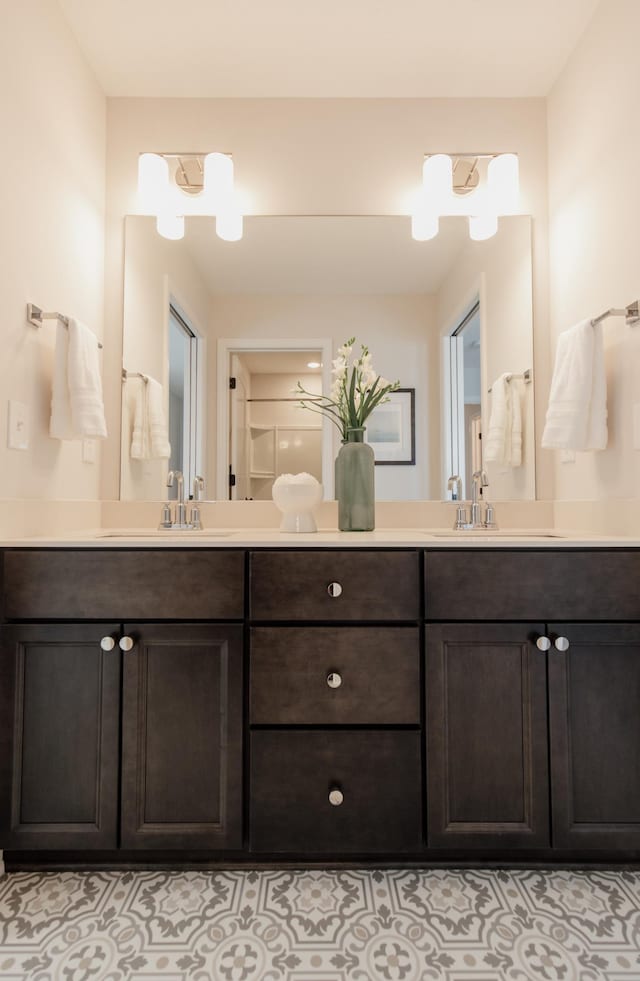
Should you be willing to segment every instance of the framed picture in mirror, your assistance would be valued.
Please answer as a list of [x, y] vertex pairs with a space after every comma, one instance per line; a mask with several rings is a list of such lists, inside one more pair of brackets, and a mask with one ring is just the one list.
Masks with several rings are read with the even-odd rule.
[[403, 388], [390, 394], [387, 401], [376, 407], [368, 418], [366, 424], [365, 438], [375, 452], [375, 465], [415, 465], [415, 388]]

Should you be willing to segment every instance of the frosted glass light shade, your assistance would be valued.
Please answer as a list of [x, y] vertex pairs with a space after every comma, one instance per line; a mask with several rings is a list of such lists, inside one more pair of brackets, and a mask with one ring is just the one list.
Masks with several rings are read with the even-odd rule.
[[241, 239], [243, 234], [243, 216], [239, 210], [229, 208], [223, 210], [216, 215], [216, 233], [218, 237], [226, 241], [237, 241]]
[[489, 163], [487, 170], [487, 176], [488, 190], [492, 209], [498, 214], [512, 214], [518, 210], [519, 187], [519, 168], [517, 155], [512, 153], [505, 153], [494, 157]]
[[469, 217], [469, 235], [472, 240], [481, 241], [486, 240], [496, 234], [498, 227], [498, 217], [494, 214], [484, 214], [486, 215], [472, 216]]
[[439, 231], [439, 218], [430, 211], [418, 210], [411, 217], [411, 233], [413, 238], [418, 241], [427, 241], [437, 236]]
[[217, 152], [206, 154], [204, 162], [204, 193], [206, 197], [212, 204], [212, 210], [218, 211], [233, 193], [234, 177], [234, 168], [232, 158], [228, 155]]
[[139, 156], [138, 167], [138, 195], [140, 210], [152, 214], [157, 214], [162, 207], [166, 205], [169, 194], [169, 167], [167, 162], [161, 155], [153, 153], [144, 153]]
[[423, 164], [423, 193], [425, 201], [432, 206], [433, 210], [442, 214], [449, 202], [452, 193], [453, 179], [452, 158], [446, 154], [435, 154], [426, 158]]
[[158, 233], [165, 238], [172, 240], [178, 240], [184, 238], [184, 217], [167, 212], [158, 213], [156, 224]]

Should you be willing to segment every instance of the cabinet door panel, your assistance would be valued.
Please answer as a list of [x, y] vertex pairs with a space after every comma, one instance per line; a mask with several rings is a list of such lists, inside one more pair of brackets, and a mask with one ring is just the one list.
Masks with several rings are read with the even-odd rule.
[[107, 848], [116, 846], [119, 721], [120, 653], [117, 646], [110, 652], [101, 651], [100, 639], [107, 634], [118, 635], [116, 625], [50, 625], [2, 627], [0, 688], [2, 692], [0, 756], [0, 799], [2, 803], [0, 842], [1, 847], [32, 849]]
[[542, 625], [428, 624], [426, 630], [428, 838], [429, 847], [472, 847], [545, 846], [549, 843], [546, 690], [546, 661], [531, 639], [543, 632]]
[[132, 650], [124, 655], [122, 845], [128, 848], [239, 848], [242, 843], [242, 628], [186, 624], [125, 626], [125, 633], [136, 640]]
[[554, 846], [572, 848], [640, 849], [640, 627], [636, 625], [608, 624], [574, 624], [550, 624], [549, 635], [566, 637], [571, 645], [564, 654], [552, 648], [549, 654], [549, 689], [551, 752], [553, 841]]

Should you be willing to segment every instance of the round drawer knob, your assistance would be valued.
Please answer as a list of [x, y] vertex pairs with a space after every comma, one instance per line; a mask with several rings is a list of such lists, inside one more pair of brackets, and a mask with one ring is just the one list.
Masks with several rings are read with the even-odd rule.
[[327, 677], [326, 681], [329, 688], [336, 689], [340, 687], [342, 683], [342, 679], [340, 674], [336, 672], [330, 672]]
[[331, 805], [335, 806], [339, 806], [343, 803], [344, 797], [342, 792], [339, 788], [335, 787], [330, 790], [328, 799]]
[[123, 636], [119, 641], [119, 645], [120, 649], [124, 652], [130, 652], [134, 646], [134, 639], [128, 636]]
[[106, 652], [112, 651], [115, 646], [115, 639], [109, 636], [106, 636], [101, 639], [100, 644], [101, 649]]
[[551, 649], [551, 640], [545, 636], [541, 636], [536, 639], [536, 645], [539, 650], [545, 652]]
[[567, 637], [560, 636], [554, 639], [554, 645], [557, 651], [564, 652], [568, 650], [570, 646], [570, 643]]
[[337, 582], [333, 582], [328, 585], [327, 590], [330, 597], [335, 598], [339, 597], [343, 591], [341, 584]]

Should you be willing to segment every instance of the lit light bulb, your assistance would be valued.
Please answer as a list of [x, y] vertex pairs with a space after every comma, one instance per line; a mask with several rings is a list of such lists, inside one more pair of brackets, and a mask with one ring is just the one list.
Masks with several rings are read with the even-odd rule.
[[417, 241], [426, 241], [432, 239], [438, 235], [439, 229], [439, 217], [430, 212], [420, 209], [415, 212], [411, 217], [411, 233], [413, 238]]
[[488, 191], [492, 209], [498, 214], [506, 215], [518, 212], [519, 196], [519, 168], [517, 155], [512, 153], [505, 153], [495, 157], [488, 163], [487, 176]]
[[453, 187], [453, 170], [451, 157], [446, 154], [434, 154], [425, 159], [423, 165], [423, 191], [424, 199], [432, 205], [434, 211], [441, 213], [449, 202]]
[[172, 240], [178, 240], [183, 238], [185, 226], [183, 217], [164, 211], [158, 214], [156, 224], [158, 233], [165, 238]]
[[153, 153], [144, 153], [139, 156], [138, 167], [138, 200], [140, 211], [144, 213], [157, 214], [162, 207], [166, 205], [169, 192], [169, 167], [167, 162], [161, 155]]
[[234, 184], [234, 167], [232, 159], [229, 155], [217, 152], [206, 154], [204, 162], [204, 194], [211, 208], [212, 212], [216, 214], [226, 206], [233, 194]]
[[216, 215], [216, 234], [222, 239], [226, 241], [237, 241], [241, 239], [243, 234], [243, 217], [239, 210], [232, 207], [227, 207]]
[[498, 220], [496, 214], [482, 214], [484, 215], [469, 216], [469, 235], [472, 240], [481, 241], [486, 240], [496, 234], [498, 227]]

